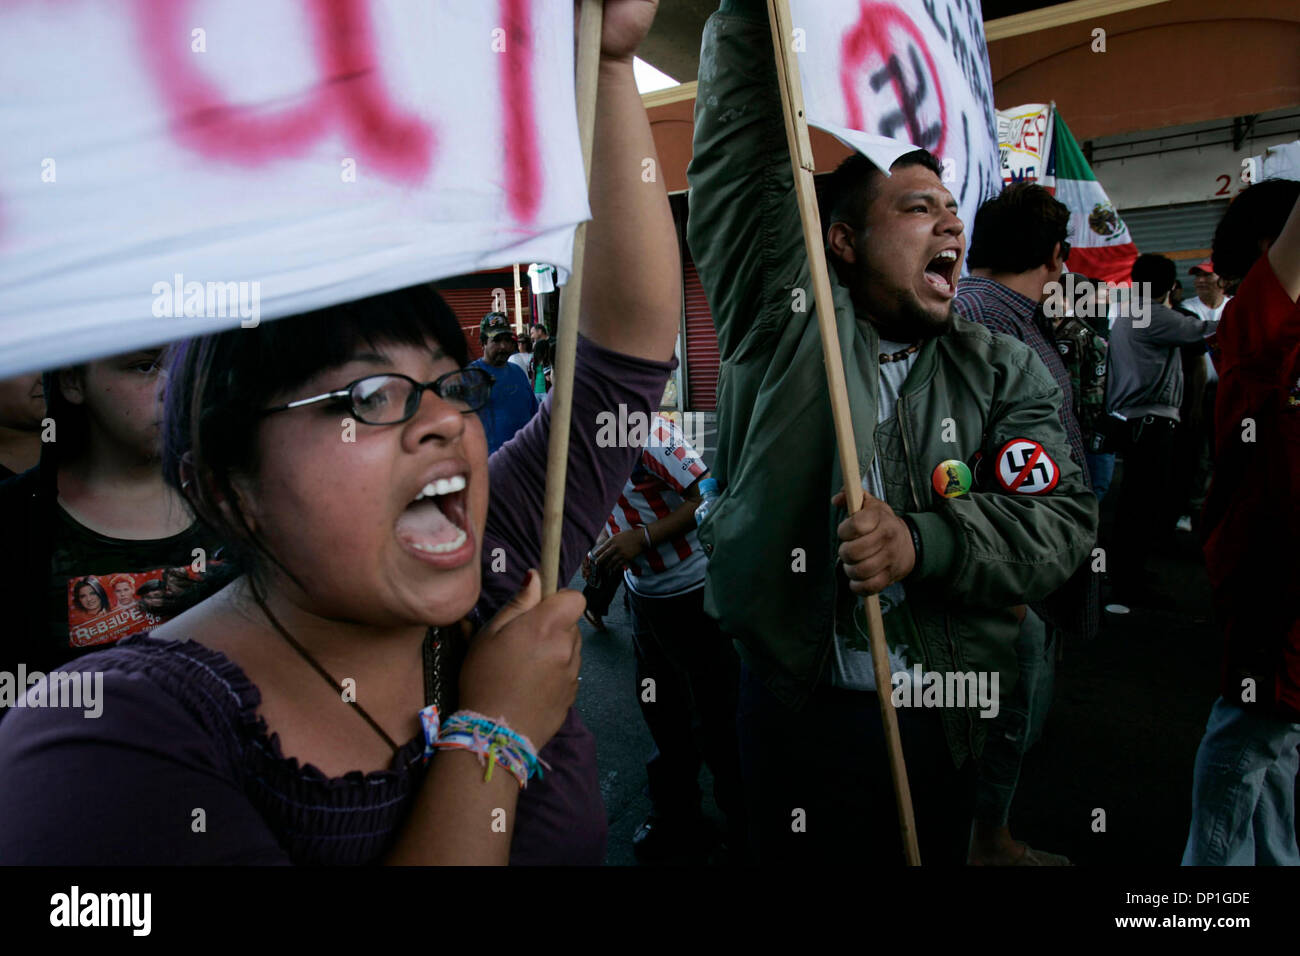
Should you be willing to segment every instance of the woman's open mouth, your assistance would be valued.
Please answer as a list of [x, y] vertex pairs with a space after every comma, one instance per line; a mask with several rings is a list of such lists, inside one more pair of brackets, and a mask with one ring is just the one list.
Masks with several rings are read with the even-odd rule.
[[419, 557], [427, 562], [445, 566], [459, 565], [473, 552], [474, 543], [469, 521], [465, 475], [458, 474], [432, 480], [425, 484], [397, 519], [395, 529], [399, 540]]
[[927, 264], [924, 274], [926, 280], [933, 288], [947, 296], [955, 294], [955, 272], [957, 267], [958, 255], [957, 250], [949, 249], [939, 253]]

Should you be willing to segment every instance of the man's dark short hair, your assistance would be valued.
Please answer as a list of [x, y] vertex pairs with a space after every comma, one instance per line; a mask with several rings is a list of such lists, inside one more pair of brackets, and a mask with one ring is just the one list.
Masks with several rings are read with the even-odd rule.
[[[858, 231], [865, 226], [867, 210], [879, 191], [879, 184], [884, 175], [879, 168], [862, 154], [854, 152], [840, 163], [830, 175], [825, 189], [826, 227], [835, 222], [845, 222]], [[942, 168], [937, 158], [927, 150], [917, 149], [902, 155], [891, 165], [891, 171], [912, 166], [921, 166], [942, 177]]]
[[1144, 254], [1137, 257], [1132, 267], [1131, 274], [1132, 281], [1136, 284], [1149, 283], [1153, 299], [1160, 300], [1172, 289], [1177, 277], [1177, 268], [1172, 260], [1164, 256], [1153, 254]]
[[967, 255], [967, 263], [972, 268], [985, 268], [997, 273], [1019, 274], [1038, 268], [1048, 262], [1056, 245], [1067, 240], [1069, 233], [1069, 209], [1038, 184], [1024, 182], [1012, 184], [981, 205], [977, 212]]
[[1259, 242], [1276, 240], [1300, 194], [1300, 182], [1286, 179], [1271, 179], [1249, 186], [1233, 199], [1216, 229], [1213, 240], [1212, 258], [1218, 275], [1225, 280], [1236, 282], [1243, 279], [1260, 255]]

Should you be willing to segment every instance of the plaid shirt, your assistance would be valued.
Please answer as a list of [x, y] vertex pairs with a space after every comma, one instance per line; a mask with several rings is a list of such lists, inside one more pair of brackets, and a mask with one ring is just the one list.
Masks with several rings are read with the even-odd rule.
[[[981, 324], [991, 331], [1014, 337], [1034, 350], [1057, 382], [1062, 396], [1059, 414], [1071, 448], [1071, 457], [1082, 470], [1084, 480], [1091, 489], [1082, 434], [1074, 407], [1070, 375], [1057, 349], [1054, 338], [1039, 321], [1045, 321], [1035, 301], [993, 280], [977, 276], [967, 276], [960, 280], [953, 307], [956, 314], [969, 321]], [[1061, 588], [1033, 607], [1041, 616], [1073, 638], [1089, 639], [1095, 635], [1100, 624], [1099, 580], [1086, 561]]]
[[1070, 375], [1061, 358], [1054, 339], [1039, 323], [1039, 303], [993, 280], [977, 276], [967, 276], [960, 280], [953, 307], [957, 314], [966, 320], [981, 324], [991, 331], [1008, 335], [1022, 342], [1035, 351], [1053, 377], [1063, 394], [1059, 414], [1070, 444], [1072, 458], [1088, 478], [1083, 439], [1073, 402], [1073, 392]]

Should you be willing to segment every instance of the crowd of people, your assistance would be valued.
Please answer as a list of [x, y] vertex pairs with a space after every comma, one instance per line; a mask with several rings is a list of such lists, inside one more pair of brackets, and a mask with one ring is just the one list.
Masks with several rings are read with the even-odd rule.
[[[539, 322], [521, 343], [504, 313], [483, 316], [475, 362], [453, 312], [424, 284], [291, 317], [0, 383], [0, 588], [11, 612], [0, 672], [93, 672], [104, 679], [97, 719], [19, 693], [0, 702], [0, 861], [8, 863], [602, 863], [608, 834], [591, 733], [573, 709], [580, 666], [579, 618], [599, 627], [620, 582], [628, 589], [638, 705], [655, 746], [645, 768], [652, 810], [632, 841], [649, 862], [720, 844], [732, 863], [902, 862], [880, 699], [888, 694], [897, 713], [923, 862], [938, 865], [1068, 865], [1068, 859], [1013, 837], [1013, 803], [1025, 755], [1043, 730], [1061, 649], [1095, 637], [1104, 616], [1167, 603], [1148, 567], [1153, 547], [1179, 530], [1200, 533], [1226, 649], [1221, 688], [1196, 759], [1185, 864], [1300, 863], [1294, 824], [1300, 719], [1300, 310], [1300, 183], [1274, 179], [1246, 188], [1224, 214], [1209, 259], [1190, 269], [1196, 297], [1176, 302], [1177, 267], [1165, 256], [1139, 256], [1121, 309], [1112, 284], [1069, 272], [1069, 210], [1037, 184], [1011, 185], [963, 224], [936, 157], [918, 148], [883, 170], [854, 154], [829, 177], [824, 228], [838, 332], [866, 503], [848, 514], [814, 308], [794, 308], [792, 290], [812, 291], [764, 3], [726, 0], [705, 29], [686, 236], [716, 324], [723, 376], [713, 468], [668, 417], [655, 414], [672, 368], [681, 307], [679, 243], [664, 187], [625, 173], [656, 152], [630, 67], [654, 5], [608, 5], [604, 30], [559, 580], [587, 573], [587, 593], [540, 594], [539, 567], [554, 344]], [[878, 595], [893, 686], [878, 687], [863, 597]], [[599, 420], [616, 408], [652, 421], [638, 441], [602, 441]], [[707, 763], [726, 830], [715, 834], [701, 814], [700, 767]], [[1113, 540], [1099, 542], [1099, 510], [1120, 462]]]
[[[710, 555], [703, 591], [705, 615], [734, 639], [742, 659], [736, 726], [750, 848], [760, 862], [831, 862], [845, 855], [894, 863], [901, 847], [887, 839], [893, 805], [860, 593], [879, 594], [893, 670], [1000, 675], [1000, 707], [974, 718], [970, 700], [898, 712], [924, 861], [984, 865], [1063, 865], [1069, 860], [1012, 838], [1010, 814], [1024, 755], [1042, 731], [1063, 646], [1094, 637], [1104, 617], [1173, 604], [1150, 567], [1152, 554], [1181, 530], [1203, 536], [1218, 618], [1228, 638], [1223, 683], [1196, 765], [1186, 863], [1300, 862], [1295, 843], [1297, 629], [1294, 541], [1294, 396], [1300, 380], [1296, 333], [1298, 184], [1279, 180], [1251, 187], [1234, 203], [1215, 235], [1214, 257], [1190, 268], [1197, 296], [1175, 308], [1176, 265], [1164, 255], [1138, 256], [1124, 289], [1069, 270], [1069, 210], [1038, 185], [1015, 184], [981, 206], [968, 236], [934, 158], [922, 150], [902, 156], [885, 177], [860, 155], [834, 172], [824, 201], [827, 251], [836, 276], [836, 311], [868, 504], [846, 520], [815, 323], [792, 307], [791, 290], [810, 289], [762, 5], [734, 0], [709, 24], [702, 54], [711, 65], [698, 94], [688, 239], [717, 327], [726, 389], [720, 394], [715, 474], [725, 489], [698, 533]], [[1267, 323], [1227, 304], [1251, 283], [1275, 293]], [[1117, 458], [1122, 464], [1114, 533], [1099, 541], [1098, 508], [1115, 478]], [[1263, 508], [1265, 488], [1275, 516], [1240, 520], [1245, 508]], [[836, 823], [816, 833], [790, 815]], [[664, 817], [652, 785], [652, 825]], [[1268, 622], [1249, 635], [1237, 620]], [[967, 277], [956, 267], [968, 238]], [[1219, 399], [1221, 375], [1237, 397]], [[658, 761], [665, 746], [651, 724]]]

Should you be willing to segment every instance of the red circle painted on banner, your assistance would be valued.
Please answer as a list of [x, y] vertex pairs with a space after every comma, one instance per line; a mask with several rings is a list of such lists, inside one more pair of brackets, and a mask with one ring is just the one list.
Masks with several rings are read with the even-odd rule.
[[[929, 150], [936, 155], [942, 155], [948, 128], [943, 93], [938, 81], [939, 74], [929, 48], [919, 30], [909, 17], [891, 3], [862, 2], [860, 22], [844, 36], [842, 50], [841, 83], [848, 112], [848, 127], [866, 131], [862, 108], [857, 95], [856, 81], [863, 67], [875, 55], [885, 64], [891, 51], [890, 32], [894, 27], [902, 30], [919, 49], [925, 61], [939, 106], [939, 119], [941, 130], [938, 142]], [[901, 106], [904, 99], [903, 91], [898, 89], [898, 83], [896, 77], [890, 81]]]

